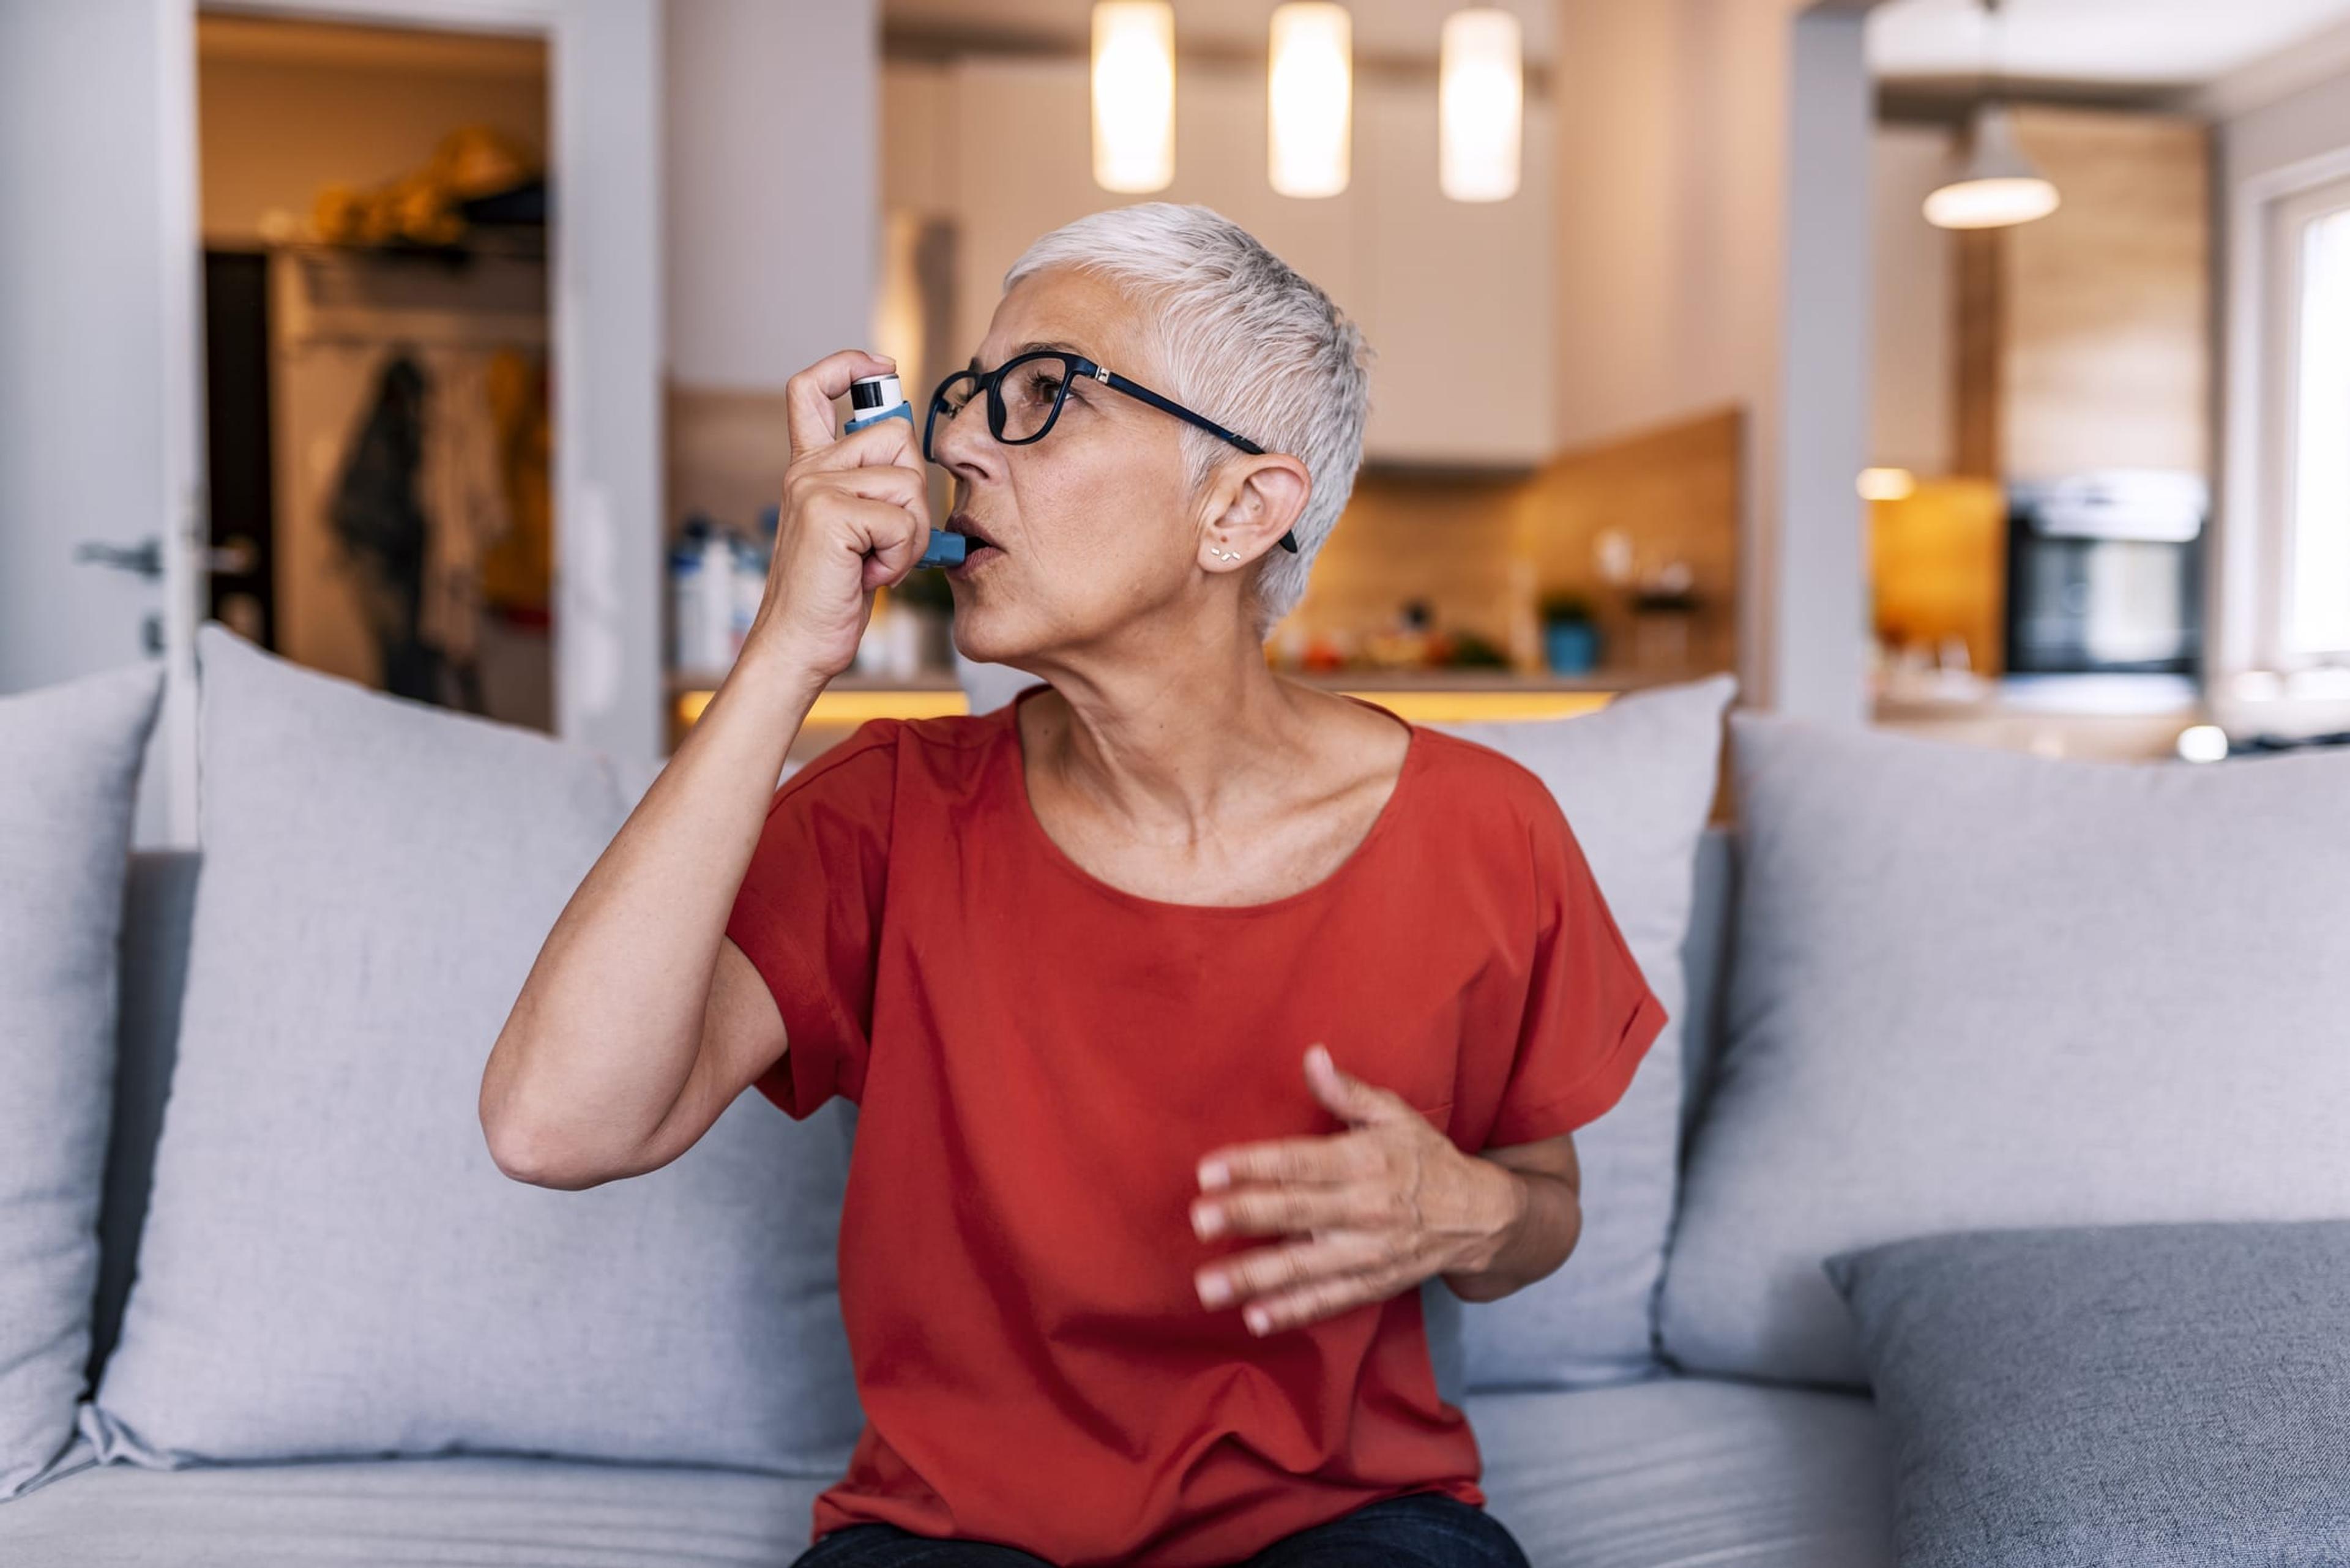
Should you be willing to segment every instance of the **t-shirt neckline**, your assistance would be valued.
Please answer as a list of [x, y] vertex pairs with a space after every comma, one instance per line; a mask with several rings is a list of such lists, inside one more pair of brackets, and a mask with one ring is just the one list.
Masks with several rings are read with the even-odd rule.
[[1005, 736], [1003, 772], [1009, 776], [1010, 811], [1040, 854], [1072, 879], [1106, 898], [1137, 909], [1175, 917], [1251, 917], [1279, 913], [1329, 896], [1365, 862], [1401, 813], [1426, 752], [1422, 729], [1381, 705], [1343, 691], [1337, 695], [1385, 714], [1407, 730], [1407, 749], [1397, 777], [1370, 827], [1342, 861], [1316, 882], [1276, 899], [1247, 904], [1215, 905], [1157, 899], [1114, 886], [1087, 870], [1053, 840], [1035, 814], [1026, 788], [1024, 747], [1018, 717], [1021, 703], [1050, 687], [1042, 680], [1019, 691], [1001, 711]]

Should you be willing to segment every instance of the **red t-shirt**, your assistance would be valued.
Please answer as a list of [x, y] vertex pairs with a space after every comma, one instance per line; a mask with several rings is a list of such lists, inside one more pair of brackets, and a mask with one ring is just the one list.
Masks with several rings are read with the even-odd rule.
[[795, 1119], [838, 1093], [860, 1106], [838, 1243], [841, 1303], [866, 1423], [845, 1476], [814, 1502], [815, 1534], [862, 1521], [1014, 1545], [1061, 1564], [1183, 1568], [1241, 1562], [1276, 1539], [1392, 1495], [1431, 1490], [1482, 1505], [1480, 1453], [1465, 1418], [1437, 1394], [1417, 1290], [1260, 1339], [1233, 1307], [1203, 1307], [1193, 1275], [1211, 1258], [1279, 1243], [1274, 1236], [1195, 1238], [1189, 1218], [1201, 1157], [1227, 1143], [1346, 1130], [1311, 1095], [1301, 1059], [1320, 1040], [1341, 1068], [1400, 1094], [1467, 1152], [1546, 1138], [1585, 1126], [1616, 1103], [1665, 1021], [1551, 794], [1534, 774], [1492, 749], [1415, 725], [1399, 780], [1365, 839], [1320, 883], [1265, 904], [1220, 908], [1159, 901], [1114, 888], [1080, 867], [1045, 832], [1027, 797], [1015, 711], [1041, 684], [986, 716], [870, 722], [781, 784], [726, 929], [774, 992], [789, 1045], [756, 1087]]

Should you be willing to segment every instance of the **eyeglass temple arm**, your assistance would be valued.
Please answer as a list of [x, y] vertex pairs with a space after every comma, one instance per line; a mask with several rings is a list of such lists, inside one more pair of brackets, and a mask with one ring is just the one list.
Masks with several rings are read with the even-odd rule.
[[[1265, 450], [1252, 441], [1132, 381], [1118, 372], [1102, 372], [1109, 385], [1223, 440], [1252, 455], [1262, 455]], [[1293, 554], [1298, 553], [1299, 547], [1293, 531], [1285, 531], [1278, 542], [1280, 547]]]

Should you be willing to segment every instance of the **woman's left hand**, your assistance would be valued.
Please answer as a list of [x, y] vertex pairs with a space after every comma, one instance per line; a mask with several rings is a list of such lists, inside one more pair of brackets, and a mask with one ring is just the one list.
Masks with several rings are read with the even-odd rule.
[[1305, 1075], [1315, 1096], [1350, 1127], [1346, 1133], [1243, 1144], [1211, 1152], [1199, 1165], [1202, 1197], [1191, 1205], [1192, 1227], [1202, 1240], [1229, 1235], [1280, 1235], [1292, 1241], [1215, 1260], [1197, 1272], [1195, 1285], [1209, 1308], [1243, 1304], [1246, 1326], [1260, 1336], [1388, 1299], [1438, 1273], [1475, 1272], [1500, 1251], [1527, 1204], [1520, 1176], [1494, 1163], [1465, 1154], [1399, 1095], [1345, 1074], [1319, 1044], [1306, 1051]]

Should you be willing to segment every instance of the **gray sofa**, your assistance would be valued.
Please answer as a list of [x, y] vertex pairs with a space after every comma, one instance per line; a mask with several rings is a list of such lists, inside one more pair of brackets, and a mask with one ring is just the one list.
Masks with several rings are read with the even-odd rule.
[[[825, 1481], [687, 1466], [626, 1466], [494, 1455], [152, 1469], [109, 1464], [79, 1470], [0, 1506], [0, 1559], [18, 1568], [185, 1568], [338, 1563], [533, 1565], [784, 1564], [806, 1544], [810, 1501]], [[1697, 1563], [1866, 1568], [1889, 1562], [1887, 1482], [1870, 1400], [1854, 1395], [1660, 1372], [1653, 1378], [1598, 1388], [1472, 1394], [1464, 1404], [1485, 1455], [1491, 1504], [1542, 1567], [1652, 1568]], [[130, 1285], [172, 1060], [199, 856], [155, 851], [133, 856], [128, 882], [116, 1110], [102, 1219], [102, 1281], [91, 1381], [114, 1340]], [[1708, 833], [1699, 860], [1697, 913], [1686, 949], [1691, 1020], [1714, 1018], [1734, 859], [1728, 834]], [[1702, 1085], [1714, 1028], [1688, 1031], [1689, 1084]]]
[[[1594, 717], [1489, 734], [1559, 797], [1631, 946], [1678, 1023], [1609, 1112], [1577, 1133], [1588, 1211], [1576, 1253], [1549, 1280], [1482, 1307], [1424, 1286], [1435, 1384], [1474, 1424], [1491, 1504], [1543, 1568], [2099, 1562], [2350, 1561], [2350, 1337], [2334, 1282], [2350, 1252], [2350, 756], [2194, 767], [2069, 764], [1733, 713], [1739, 831], [1702, 830], [1726, 687], [1701, 683], [1629, 697]], [[207, 628], [203, 653], [203, 855], [138, 854], [117, 883], [153, 685], [122, 678], [1, 701], [0, 1041], [22, 1137], [0, 1143], [0, 1564], [785, 1564], [806, 1545], [813, 1497], [838, 1473], [858, 1422], [830, 1267], [855, 1116], [844, 1102], [795, 1127], [749, 1094], [684, 1158], [644, 1178], [571, 1195], [509, 1182], [488, 1163], [473, 1115], [482, 1054], [549, 921], [646, 781], [547, 740], [396, 703], [288, 667]], [[39, 749], [78, 729], [87, 766]]]

